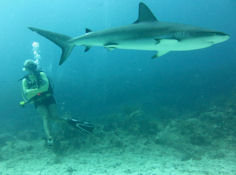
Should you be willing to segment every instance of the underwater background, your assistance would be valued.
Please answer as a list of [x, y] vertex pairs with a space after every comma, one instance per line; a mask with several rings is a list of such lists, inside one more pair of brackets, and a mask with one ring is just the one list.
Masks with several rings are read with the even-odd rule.
[[[40, 0], [27, 0], [7, 1], [1, 0], [0, 5], [0, 61], [0, 133], [13, 136], [15, 138], [0, 136], [0, 142], [1, 150], [0, 163], [11, 161], [8, 156], [4, 156], [8, 145], [16, 139], [25, 139], [29, 144], [34, 139], [40, 140], [44, 135], [41, 119], [36, 112], [33, 106], [28, 105], [23, 108], [18, 105], [22, 99], [21, 84], [18, 80], [25, 75], [22, 69], [25, 60], [33, 58], [32, 44], [35, 40], [40, 46], [40, 66], [52, 80], [56, 99], [60, 116], [67, 116], [92, 122], [100, 127], [99, 133], [109, 133], [115, 130], [123, 136], [128, 133], [133, 135], [136, 139], [142, 136], [146, 138], [152, 137], [153, 143], [161, 147], [171, 146], [172, 142], [165, 143], [159, 135], [157, 140], [156, 135], [166, 129], [166, 126], [176, 128], [173, 132], [181, 134], [181, 138], [187, 138], [190, 144], [189, 149], [198, 146], [197, 150], [206, 150], [207, 145], [212, 151], [219, 142], [227, 143], [223, 139], [230, 137], [227, 149], [236, 146], [236, 41], [236, 0], [199, 0], [195, 1], [181, 0], [177, 2], [172, 0], [142, 0], [152, 11], [155, 16], [161, 21], [189, 24], [224, 32], [230, 35], [230, 40], [207, 48], [193, 51], [171, 52], [164, 56], [156, 59], [150, 59], [155, 52], [149, 51], [119, 50], [109, 51], [100, 47], [94, 47], [88, 52], [84, 54], [84, 47], [76, 47], [68, 59], [62, 66], [58, 65], [61, 52], [60, 48], [53, 43], [35, 33], [30, 31], [27, 27], [31, 26], [48, 30], [74, 37], [85, 33], [85, 27], [97, 31], [108, 28], [130, 24], [137, 20], [139, 0], [118, 1], [112, 0], [89, 0], [85, 1], [77, 0]], [[112, 142], [111, 147], [126, 147], [120, 138], [119, 141]], [[95, 134], [92, 144], [96, 146], [96, 135], [109, 140], [114, 136], [107, 137]], [[61, 146], [56, 152], [61, 154], [64, 148], [69, 153], [71, 148]], [[0, 174], [16, 167], [12, 166], [3, 170], [0, 165]], [[177, 150], [181, 150], [183, 141], [174, 140], [179, 143]], [[76, 174], [75, 167], [66, 173]], [[182, 160], [194, 159], [190, 156], [185, 156]], [[27, 133], [34, 130], [29, 140]], [[82, 144], [75, 141], [68, 141], [67, 146], [69, 143]], [[132, 171], [124, 171], [125, 174], [132, 174]], [[232, 166], [232, 172], [236, 173], [236, 168]], [[224, 156], [218, 156], [224, 159], [226, 155], [223, 151]], [[92, 142], [90, 137], [86, 144]], [[75, 134], [72, 139], [79, 137]], [[24, 151], [32, 151], [34, 148]], [[194, 160], [200, 161], [199, 157]], [[108, 172], [103, 174], [113, 174]], [[231, 154], [236, 155], [235, 151]]]

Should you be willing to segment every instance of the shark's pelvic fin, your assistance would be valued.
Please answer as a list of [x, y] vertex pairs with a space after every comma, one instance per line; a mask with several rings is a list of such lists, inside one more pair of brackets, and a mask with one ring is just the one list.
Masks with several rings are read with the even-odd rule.
[[168, 53], [170, 51], [166, 50], [159, 50], [156, 54], [152, 56], [152, 59], [154, 59], [158, 57], [162, 56]]
[[110, 42], [107, 43], [106, 44], [105, 42], [104, 47], [110, 51], [114, 50], [115, 48], [116, 50], [116, 45], [117, 47], [118, 43]]
[[158, 22], [157, 18], [155, 17], [151, 11], [145, 4], [141, 2], [140, 4], [139, 2], [139, 14], [138, 19], [133, 23], [148, 22]]
[[36, 32], [41, 35], [45, 37], [59, 46], [62, 50], [62, 52], [60, 60], [59, 65], [63, 64], [63, 63], [67, 58], [70, 54], [74, 47], [74, 45], [69, 43], [69, 41], [71, 38], [71, 37], [57, 33], [52, 32], [36, 28], [32, 27], [29, 27], [29, 29]]
[[116, 47], [114, 46], [118, 45], [118, 43], [110, 42], [107, 43], [106, 44], [105, 42], [104, 47]]

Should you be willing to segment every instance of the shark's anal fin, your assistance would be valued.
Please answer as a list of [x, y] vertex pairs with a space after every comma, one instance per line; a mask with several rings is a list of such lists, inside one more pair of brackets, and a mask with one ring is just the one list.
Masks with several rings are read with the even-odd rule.
[[156, 54], [152, 56], [152, 59], [154, 59], [164, 55], [168, 53], [170, 51], [166, 50], [159, 50]]
[[115, 47], [119, 44], [118, 43], [108, 42], [109, 43], [105, 43], [104, 46], [104, 47], [110, 51], [111, 51], [115, 49], [117, 48]]
[[159, 44], [161, 40], [159, 39], [155, 39], [156, 43], [154, 44], [158, 45]]
[[90, 46], [85, 46], [85, 48], [84, 52], [88, 52], [91, 48]]
[[151, 10], [142, 2], [140, 2], [139, 5], [139, 14], [138, 19], [133, 23], [136, 24], [134, 23], [147, 22], [158, 22], [158, 21], [154, 15], [153, 14]]

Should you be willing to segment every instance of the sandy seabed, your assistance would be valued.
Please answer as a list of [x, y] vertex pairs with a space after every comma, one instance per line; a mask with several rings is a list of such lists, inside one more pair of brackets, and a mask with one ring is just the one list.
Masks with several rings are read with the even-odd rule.
[[[17, 132], [11, 133], [7, 130], [0, 132], [0, 175], [236, 175], [236, 132], [235, 128], [236, 120], [236, 112], [232, 110], [223, 111], [214, 109], [200, 114], [192, 115], [182, 118], [166, 120], [143, 120], [142, 112], [138, 110], [133, 112], [125, 117], [122, 121], [118, 121], [121, 115], [111, 115], [109, 122], [97, 125], [93, 133], [84, 135], [77, 130], [63, 127], [54, 133], [55, 141], [54, 145], [50, 147], [46, 146], [45, 142], [42, 138], [43, 131], [36, 128], [30, 128]], [[142, 120], [136, 120], [139, 115]]]
[[[39, 139], [28, 141], [13, 139], [9, 141], [1, 148], [0, 171], [0, 175], [129, 175], [199, 175], [236, 175], [236, 153], [228, 148], [223, 146], [214, 149], [214, 147], [206, 147], [206, 152], [200, 156], [188, 157], [177, 149], [169, 146], [156, 144], [148, 139], [131, 136], [121, 135], [118, 136], [113, 133], [101, 140], [97, 144], [94, 142], [91, 144], [85, 143], [81, 145], [78, 145], [78, 149], [69, 149], [64, 153], [54, 151], [53, 148], [47, 148], [44, 141]], [[120, 138], [118, 139], [123, 142], [111, 141], [111, 140], [114, 136]]]

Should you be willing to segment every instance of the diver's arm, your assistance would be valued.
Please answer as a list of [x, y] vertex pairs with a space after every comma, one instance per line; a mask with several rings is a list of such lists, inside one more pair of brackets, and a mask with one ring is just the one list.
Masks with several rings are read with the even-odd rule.
[[23, 93], [27, 100], [29, 100], [36, 95], [35, 94], [36, 89], [29, 89], [27, 85], [27, 80], [25, 79], [22, 80], [22, 85]]
[[42, 79], [42, 81], [39, 88], [31, 89], [28, 88], [27, 85], [26, 79], [23, 79], [22, 83], [23, 87], [23, 92], [27, 99], [29, 100], [40, 93], [46, 92], [48, 90], [49, 86], [49, 81], [45, 73], [41, 72], [40, 75]]
[[40, 76], [42, 79], [42, 83], [41, 83], [39, 88], [36, 90], [36, 94], [41, 93], [48, 91], [49, 85], [49, 81], [45, 73], [44, 72], [40, 72]]

